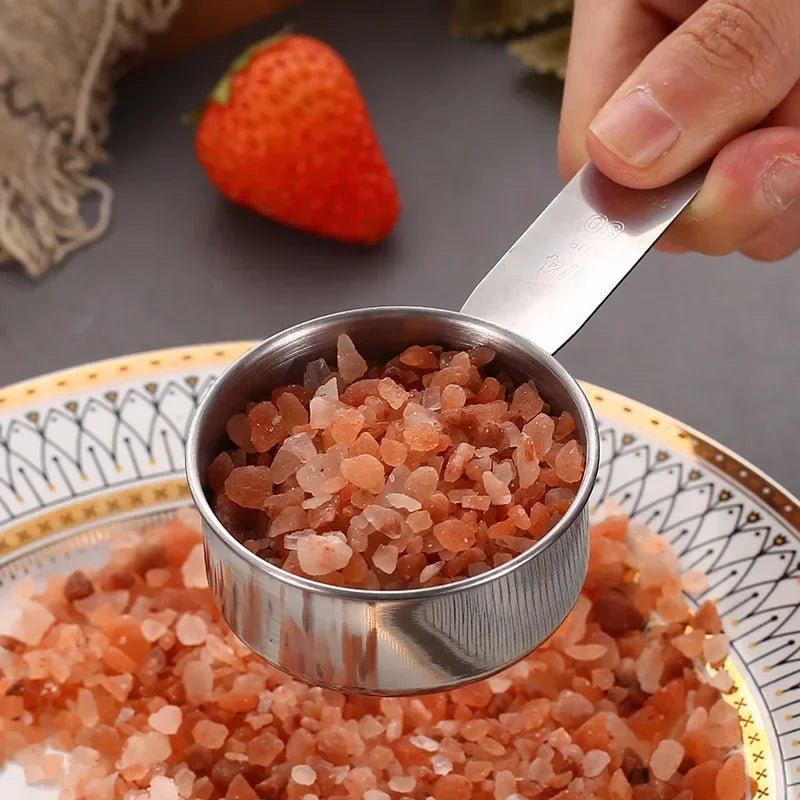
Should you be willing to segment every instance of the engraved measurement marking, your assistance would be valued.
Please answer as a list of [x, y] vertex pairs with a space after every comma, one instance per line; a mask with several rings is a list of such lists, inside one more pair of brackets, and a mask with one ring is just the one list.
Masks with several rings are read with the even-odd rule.
[[569, 264], [564, 262], [555, 254], [546, 257], [539, 268], [539, 272], [543, 274], [548, 274], [560, 280], [576, 274], [580, 269], [580, 265], [576, 263]]
[[614, 221], [602, 214], [595, 214], [588, 218], [583, 228], [589, 233], [598, 234], [604, 238], [610, 240], [619, 236], [625, 229], [624, 223], [620, 221]]

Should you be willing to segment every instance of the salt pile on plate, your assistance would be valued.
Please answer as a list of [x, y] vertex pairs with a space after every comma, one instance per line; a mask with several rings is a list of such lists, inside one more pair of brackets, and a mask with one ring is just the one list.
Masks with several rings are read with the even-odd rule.
[[[569, 618], [544, 646], [500, 675], [453, 691], [419, 698], [384, 699], [347, 696], [301, 684], [254, 657], [224, 625], [205, 586], [200, 538], [194, 515], [182, 513], [176, 521], [143, 531], [140, 540], [122, 542], [108, 565], [98, 572], [53, 578], [42, 595], [21, 601], [25, 614], [13, 635], [0, 641], [0, 758], [23, 764], [29, 782], [56, 781], [62, 800], [321, 800], [336, 798], [371, 800], [742, 800], [750, 788], [744, 769], [738, 715], [721, 693], [731, 682], [719, 663], [728, 651], [717, 612], [710, 603], [692, 612], [683, 597], [676, 559], [664, 540], [616, 515], [593, 526], [588, 584]], [[44, 746], [69, 753], [66, 760]]]

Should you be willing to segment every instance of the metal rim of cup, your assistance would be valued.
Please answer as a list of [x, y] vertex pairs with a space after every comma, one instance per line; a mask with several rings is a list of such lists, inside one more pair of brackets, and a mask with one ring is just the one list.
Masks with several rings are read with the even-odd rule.
[[[427, 598], [462, 592], [515, 571], [531, 561], [568, 531], [589, 500], [599, 466], [599, 435], [593, 411], [585, 394], [577, 382], [555, 358], [528, 340], [496, 324], [451, 311], [411, 306], [383, 306], [335, 313], [312, 319], [283, 330], [266, 339], [238, 359], [219, 376], [201, 399], [190, 425], [186, 451], [186, 473], [191, 496], [204, 522], [231, 551], [267, 577], [306, 591], [328, 596], [374, 603]], [[509, 340], [547, 366], [566, 389], [580, 416], [582, 425], [586, 432], [584, 473], [572, 504], [558, 523], [530, 548], [502, 565], [475, 576], [464, 578], [442, 586], [395, 590], [372, 590], [326, 584], [288, 572], [264, 560], [246, 548], [221, 523], [211, 507], [204, 488], [205, 480], [199, 469], [199, 442], [211, 410], [227, 384], [236, 379], [258, 356], [281, 343], [302, 335], [313, 326], [332, 325], [349, 319], [391, 315], [424, 316], [458, 324], [468, 324], [491, 331]]]

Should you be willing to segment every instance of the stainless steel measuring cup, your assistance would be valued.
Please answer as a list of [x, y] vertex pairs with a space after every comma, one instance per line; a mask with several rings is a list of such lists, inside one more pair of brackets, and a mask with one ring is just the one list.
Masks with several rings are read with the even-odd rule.
[[[599, 462], [598, 433], [593, 413], [579, 385], [550, 354], [571, 338], [694, 196], [703, 179], [697, 173], [665, 189], [645, 192], [618, 187], [589, 165], [569, 184], [472, 293], [461, 313], [423, 308], [385, 307], [344, 312], [302, 323], [268, 338], [229, 368], [203, 398], [191, 426], [187, 448], [187, 474], [192, 495], [203, 519], [206, 559], [210, 585], [224, 618], [242, 641], [269, 662], [305, 681], [349, 692], [382, 695], [414, 694], [442, 690], [489, 676], [526, 655], [554, 632], [574, 604], [586, 575], [588, 556], [588, 502]], [[372, 591], [326, 585], [284, 571], [252, 554], [223, 527], [210, 506], [205, 487], [208, 465], [225, 444], [227, 419], [280, 384], [298, 382], [306, 363], [322, 357], [334, 361], [337, 337], [346, 332], [368, 360], [386, 360], [413, 344], [440, 344], [454, 350], [486, 345], [497, 351], [497, 361], [515, 380], [533, 379], [554, 410], [572, 412], [586, 455], [586, 468], [572, 506], [554, 528], [527, 551], [494, 570], [444, 586], [398, 591]]]

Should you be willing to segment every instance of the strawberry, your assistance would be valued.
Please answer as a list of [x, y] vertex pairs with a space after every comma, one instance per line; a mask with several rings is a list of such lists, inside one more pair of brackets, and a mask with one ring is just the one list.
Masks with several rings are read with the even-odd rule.
[[215, 89], [200, 118], [195, 141], [197, 155], [213, 184], [228, 198], [276, 221], [325, 237], [353, 243], [373, 244], [388, 236], [400, 213], [400, 202], [396, 186], [379, 145], [362, 96], [350, 70], [339, 55], [323, 42], [308, 36], [281, 34], [251, 47], [234, 64]]

